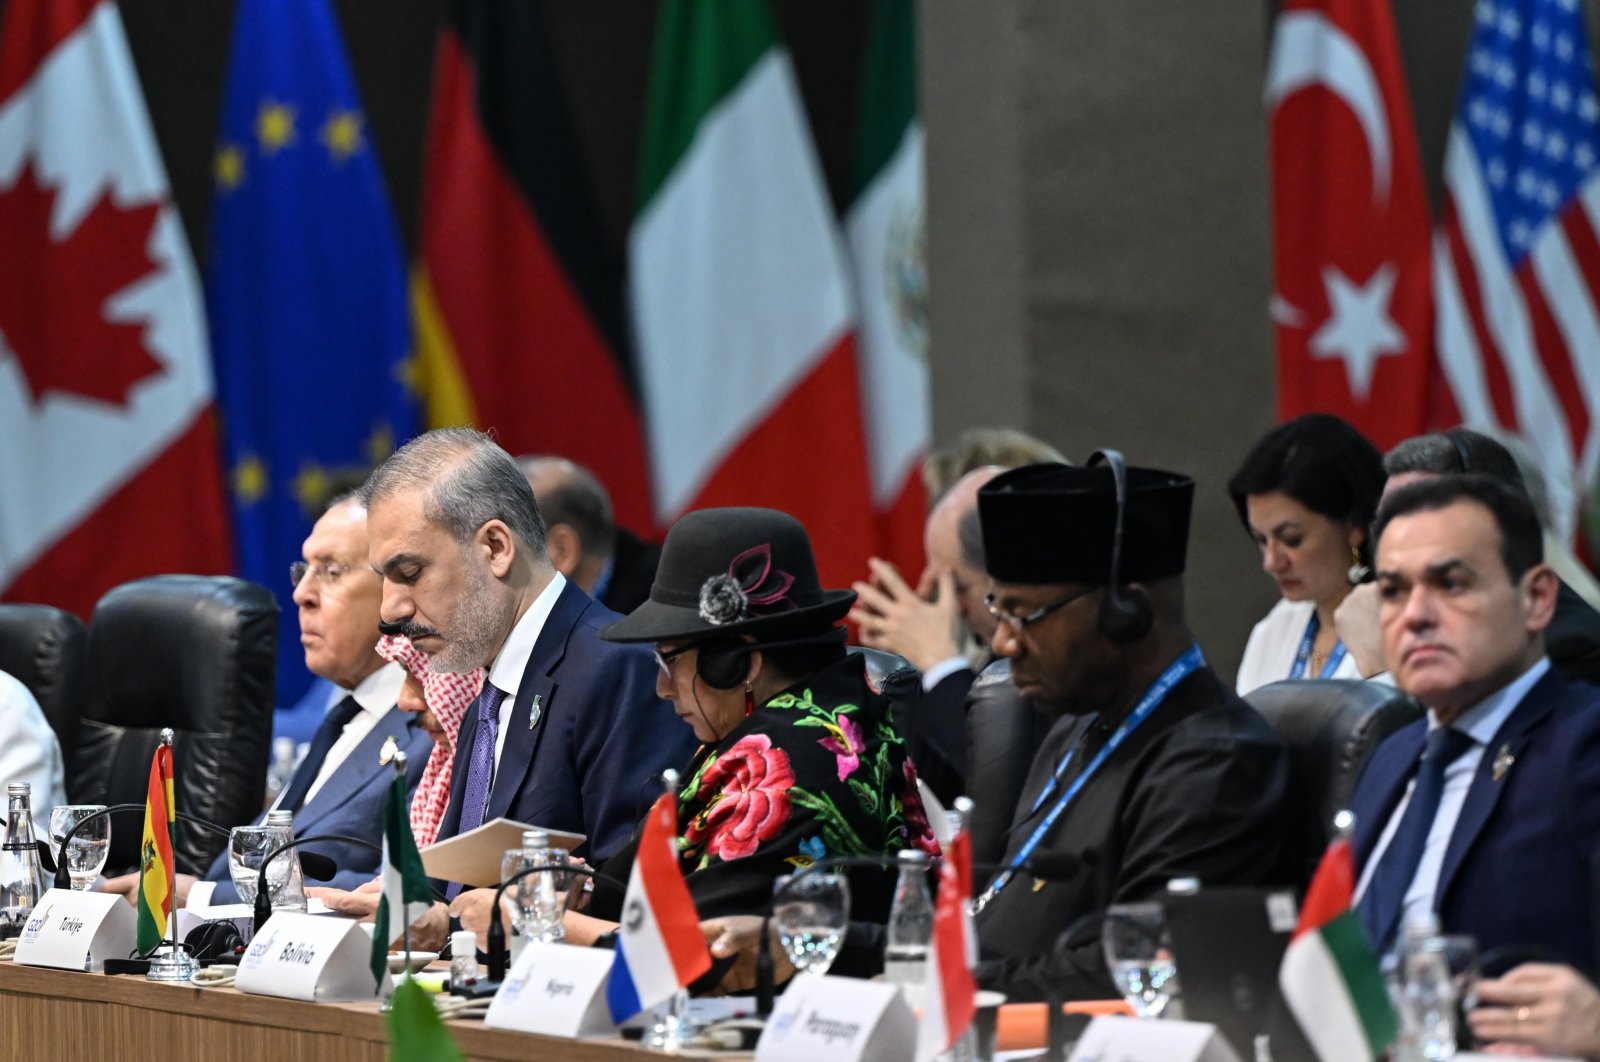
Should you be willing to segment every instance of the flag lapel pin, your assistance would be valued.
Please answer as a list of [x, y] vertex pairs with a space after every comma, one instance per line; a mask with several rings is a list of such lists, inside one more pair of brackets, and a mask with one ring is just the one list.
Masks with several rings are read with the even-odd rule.
[[1502, 745], [1494, 758], [1492, 766], [1492, 780], [1497, 783], [1501, 781], [1504, 776], [1515, 763], [1515, 758], [1511, 752], [1508, 745]]
[[535, 693], [532, 699], [528, 727], [531, 730], [535, 728], [542, 715], [542, 695]]
[[1046, 881], [1042, 878], [1036, 878], [1033, 883], [1032, 888], [1032, 892], [1037, 893], [1041, 891], [1046, 886]]
[[398, 744], [394, 736], [390, 735], [386, 739], [381, 748], [378, 757], [380, 765], [385, 766], [390, 764], [399, 750]]

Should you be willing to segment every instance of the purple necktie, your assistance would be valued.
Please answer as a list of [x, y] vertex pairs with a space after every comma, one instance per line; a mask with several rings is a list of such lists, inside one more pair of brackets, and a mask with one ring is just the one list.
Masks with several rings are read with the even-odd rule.
[[[505, 693], [487, 681], [477, 702], [478, 710], [477, 723], [470, 753], [457, 835], [463, 834], [483, 824], [491, 791], [498, 727], [498, 712]], [[452, 900], [461, 888], [460, 883], [452, 883], [448, 891]]]

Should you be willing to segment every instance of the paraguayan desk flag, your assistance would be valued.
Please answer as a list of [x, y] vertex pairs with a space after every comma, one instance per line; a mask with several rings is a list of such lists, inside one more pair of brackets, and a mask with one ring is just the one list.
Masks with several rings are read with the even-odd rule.
[[648, 814], [626, 892], [621, 925], [617, 935], [614, 962], [606, 989], [612, 1019], [619, 1024], [644, 1009], [662, 1003], [710, 969], [711, 957], [698, 925], [698, 917], [679, 865], [676, 842], [677, 814], [675, 794], [665, 793], [656, 801]]

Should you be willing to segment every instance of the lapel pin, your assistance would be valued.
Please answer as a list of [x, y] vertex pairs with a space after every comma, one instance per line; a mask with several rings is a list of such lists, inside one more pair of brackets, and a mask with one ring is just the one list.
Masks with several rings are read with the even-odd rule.
[[398, 744], [394, 736], [387, 737], [380, 750], [379, 757], [379, 764], [385, 767], [391, 763], [398, 751]]
[[1036, 878], [1033, 883], [1032, 888], [1032, 892], [1037, 893], [1041, 891], [1046, 886], [1046, 881], [1041, 878]]
[[1512, 754], [1508, 745], [1502, 745], [1496, 754], [1492, 766], [1492, 781], [1499, 783], [1515, 762], [1515, 758]]
[[542, 715], [542, 707], [541, 705], [542, 695], [536, 693], [532, 698], [528, 728], [531, 730], [537, 725]]

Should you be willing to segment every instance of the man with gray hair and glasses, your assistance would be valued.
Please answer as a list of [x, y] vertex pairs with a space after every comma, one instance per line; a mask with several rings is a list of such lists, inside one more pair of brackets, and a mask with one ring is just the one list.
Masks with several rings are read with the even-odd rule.
[[430, 431], [406, 444], [376, 470], [361, 491], [369, 512], [370, 562], [383, 579], [381, 614], [385, 629], [408, 637], [438, 671], [464, 672], [483, 665], [489, 672], [483, 690], [463, 721], [440, 840], [463, 833], [498, 817], [588, 835], [578, 854], [603, 859], [623, 844], [658, 788], [652, 782], [664, 768], [683, 766], [692, 752], [692, 737], [655, 693], [656, 666], [648, 648], [600, 641], [597, 631], [620, 618], [553, 569], [547, 556], [544, 524], [529, 484], [515, 461], [488, 436], [469, 428]]

